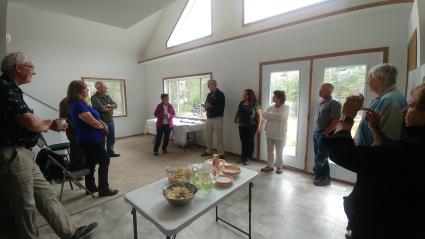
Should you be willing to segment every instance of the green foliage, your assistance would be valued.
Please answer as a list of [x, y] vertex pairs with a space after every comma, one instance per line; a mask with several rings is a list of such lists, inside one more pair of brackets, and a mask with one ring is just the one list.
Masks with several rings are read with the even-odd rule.
[[207, 82], [210, 78], [208, 74], [204, 76], [199, 76], [176, 79], [164, 80], [165, 92], [169, 93], [170, 103], [174, 106], [177, 115], [182, 116], [201, 117], [205, 117], [205, 114], [199, 115], [200, 110], [201, 112], [201, 105], [204, 101], [209, 91], [207, 87]]
[[364, 94], [365, 81], [366, 75], [366, 65], [355, 65], [353, 66], [344, 66], [327, 68], [325, 69], [324, 80], [325, 83], [332, 83], [335, 88], [333, 95], [338, 100], [342, 103], [344, 103], [346, 98], [351, 95], [360, 93]]

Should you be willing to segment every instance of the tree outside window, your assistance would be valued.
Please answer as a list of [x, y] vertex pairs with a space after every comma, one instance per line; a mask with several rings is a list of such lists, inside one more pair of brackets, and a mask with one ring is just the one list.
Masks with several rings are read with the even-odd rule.
[[175, 109], [177, 116], [193, 118], [206, 118], [206, 114], [204, 108], [200, 106], [204, 102], [209, 91], [207, 85], [208, 80], [212, 79], [212, 74], [210, 73], [203, 74], [187, 76], [164, 78], [164, 92], [169, 94], [170, 103], [172, 104]]

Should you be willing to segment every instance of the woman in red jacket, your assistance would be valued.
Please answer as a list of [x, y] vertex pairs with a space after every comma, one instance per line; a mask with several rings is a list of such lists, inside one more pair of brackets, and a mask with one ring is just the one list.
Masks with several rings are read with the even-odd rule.
[[161, 143], [162, 136], [164, 135], [164, 140], [162, 146], [162, 150], [164, 154], [167, 153], [167, 148], [170, 134], [173, 127], [173, 119], [175, 116], [175, 112], [173, 106], [169, 102], [169, 98], [168, 94], [161, 94], [161, 103], [157, 105], [154, 115], [157, 119], [156, 127], [157, 127], [155, 142], [154, 147], [154, 155], [158, 157], [158, 150]]

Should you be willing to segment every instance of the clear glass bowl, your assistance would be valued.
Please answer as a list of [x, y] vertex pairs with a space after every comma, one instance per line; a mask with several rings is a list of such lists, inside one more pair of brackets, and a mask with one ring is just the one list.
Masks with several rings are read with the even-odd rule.
[[193, 175], [193, 169], [191, 165], [189, 164], [185, 164], [181, 163], [183, 164], [176, 164], [167, 166], [166, 169], [167, 176], [170, 183], [177, 183], [181, 182], [186, 183], [190, 183]]
[[214, 177], [212, 174], [212, 166], [208, 164], [202, 163], [200, 164], [193, 164], [192, 166], [194, 174], [192, 178], [192, 183], [199, 189], [201, 189], [208, 192], [209, 191], [213, 188], [214, 184]]

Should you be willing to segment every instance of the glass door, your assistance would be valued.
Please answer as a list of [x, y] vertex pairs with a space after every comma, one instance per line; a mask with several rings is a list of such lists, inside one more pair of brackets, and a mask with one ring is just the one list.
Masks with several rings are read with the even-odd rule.
[[[316, 106], [321, 100], [318, 94], [319, 87], [324, 83], [332, 83], [335, 88], [332, 96], [343, 104], [349, 95], [361, 93], [365, 96], [365, 106], [376, 96], [370, 92], [367, 86], [367, 75], [370, 68], [378, 64], [382, 63], [382, 53], [367, 53], [363, 54], [316, 59], [313, 61], [313, 75], [311, 108], [310, 115], [311, 113], [310, 129], [313, 130], [313, 122]], [[331, 162], [331, 177], [349, 181], [355, 181], [355, 174], [338, 166]], [[308, 171], [312, 171], [314, 164], [313, 139], [308, 138], [308, 148], [307, 167]], [[355, 123], [351, 133], [354, 136], [362, 116], [360, 111], [355, 119]]]
[[[308, 102], [308, 92], [310, 61], [295, 62], [272, 64], [262, 66], [262, 95], [261, 104], [263, 112], [272, 104], [273, 91], [278, 90], [284, 90], [287, 97], [286, 103], [290, 108], [290, 112], [288, 120], [288, 125], [286, 145], [283, 152], [283, 157], [284, 165], [300, 169], [304, 169], [305, 160], [306, 145]], [[267, 160], [267, 149], [265, 132], [261, 130], [260, 141], [260, 159]]]

